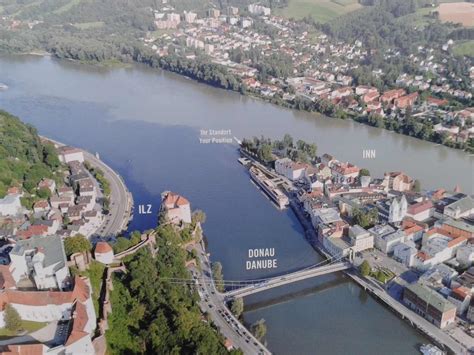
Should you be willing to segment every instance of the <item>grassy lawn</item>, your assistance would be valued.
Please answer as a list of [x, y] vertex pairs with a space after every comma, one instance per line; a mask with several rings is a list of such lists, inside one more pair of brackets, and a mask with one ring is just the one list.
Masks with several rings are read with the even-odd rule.
[[422, 28], [428, 24], [429, 22], [434, 21], [434, 19], [429, 17], [430, 12], [435, 11], [435, 9], [430, 7], [425, 7], [427, 8], [422, 8], [418, 9], [415, 13], [400, 17], [398, 20], [401, 21], [405, 22], [407, 25], [412, 26], [420, 27]]
[[[49, 323], [43, 322], [36, 322], [23, 320], [22, 322], [22, 326], [23, 330], [29, 333], [36, 331], [46, 326]], [[17, 332], [13, 332], [5, 328], [0, 328], [0, 339], [5, 339], [10, 337], [14, 337], [18, 335]]]
[[474, 57], [474, 40], [467, 40], [469, 41], [456, 42], [453, 49], [455, 55], [458, 56], [463, 56]]
[[71, 0], [70, 2], [58, 8], [53, 11], [56, 14], [60, 14], [64, 13], [68, 11], [72, 8], [77, 5], [82, 1], [80, 0]]
[[104, 22], [100, 21], [96, 21], [98, 22], [91, 22], [77, 23], [73, 24], [73, 26], [79, 29], [84, 30], [96, 28], [100, 28], [104, 26]]
[[316, 21], [323, 22], [327, 22], [337, 17], [363, 7], [355, 0], [289, 0], [288, 7], [277, 10], [277, 14], [289, 18], [299, 19], [309, 15], [313, 17]]
[[98, 317], [99, 313], [99, 301], [101, 289], [102, 279], [105, 267], [104, 265], [94, 260], [91, 263], [88, 270], [84, 271], [79, 271], [75, 268], [71, 268], [72, 273], [75, 275], [85, 276], [89, 278], [91, 283], [92, 289], [92, 296], [95, 310]]

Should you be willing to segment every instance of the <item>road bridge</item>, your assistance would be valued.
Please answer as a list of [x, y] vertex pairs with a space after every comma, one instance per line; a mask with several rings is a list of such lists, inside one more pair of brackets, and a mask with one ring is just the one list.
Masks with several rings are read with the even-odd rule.
[[333, 263], [312, 268], [307, 268], [302, 270], [279, 276], [267, 279], [247, 282], [247, 286], [242, 287], [223, 293], [223, 296], [228, 299], [239, 297], [243, 297], [277, 287], [289, 284], [307, 279], [324, 275], [349, 269], [353, 265], [348, 261], [338, 261]]

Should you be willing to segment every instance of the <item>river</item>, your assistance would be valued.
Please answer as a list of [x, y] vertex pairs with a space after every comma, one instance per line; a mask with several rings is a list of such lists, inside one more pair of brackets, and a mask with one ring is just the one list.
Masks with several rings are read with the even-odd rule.
[[[136, 204], [152, 204], [153, 215], [138, 215], [137, 207], [130, 228], [144, 230], [155, 226], [161, 191], [169, 189], [184, 195], [191, 201], [193, 209], [199, 208], [206, 212], [207, 220], [204, 226], [212, 260], [222, 261], [225, 279], [248, 279], [274, 275], [316, 263], [320, 258], [304, 239], [302, 228], [291, 210], [278, 211], [250, 181], [242, 166], [237, 163], [236, 145], [227, 144], [199, 144], [200, 129], [230, 129], [237, 138], [261, 134], [277, 138], [288, 132], [295, 138], [316, 142], [319, 153], [328, 152], [343, 160], [349, 160], [369, 169], [375, 176], [389, 170], [402, 170], [419, 179], [425, 188], [443, 187], [449, 189], [459, 184], [464, 191], [473, 192], [473, 159], [462, 152], [347, 121], [331, 119], [284, 109], [256, 100], [196, 83], [176, 75], [139, 67], [109, 70], [41, 57], [0, 57], [0, 81], [8, 85], [8, 90], [0, 92], [0, 107], [36, 126], [41, 134], [100, 154], [101, 158], [122, 175], [133, 195]], [[417, 345], [428, 340], [371, 298], [355, 284], [338, 274], [326, 276], [248, 297], [244, 317], [248, 323], [264, 317], [268, 326], [267, 345], [276, 354], [348, 354], [417, 354]], [[245, 265], [250, 248], [274, 248], [278, 269], [246, 271]], [[376, 149], [376, 159], [362, 159], [362, 149]]]

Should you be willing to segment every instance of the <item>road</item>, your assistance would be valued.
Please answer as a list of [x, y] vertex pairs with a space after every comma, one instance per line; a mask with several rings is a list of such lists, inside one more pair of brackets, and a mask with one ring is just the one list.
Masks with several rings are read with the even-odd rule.
[[352, 267], [351, 263], [343, 261], [345, 262], [338, 262], [333, 264], [316, 267], [312, 269], [306, 269], [288, 274], [287, 274], [269, 279], [262, 283], [244, 287], [224, 293], [225, 296], [229, 298], [238, 297], [244, 297], [255, 293], [264, 291], [269, 289], [304, 280], [310, 278], [324, 275], [330, 273], [346, 270]]
[[98, 235], [103, 236], [116, 236], [125, 229], [130, 219], [132, 205], [133, 203], [131, 195], [121, 177], [107, 165], [89, 152], [83, 151], [84, 153], [85, 160], [93, 167], [99, 168], [103, 173], [107, 181], [109, 181], [111, 191], [110, 196], [109, 214], [105, 216], [103, 223], [97, 232]]
[[350, 276], [353, 280], [376, 296], [404, 318], [408, 319], [411, 323], [416, 325], [416, 327], [420, 329], [431, 338], [451, 349], [456, 354], [469, 354], [468, 350], [462, 345], [455, 340], [447, 333], [434, 325], [408, 308], [404, 305], [391, 297], [383, 288], [376, 284], [362, 278], [351, 272], [345, 273]]
[[196, 247], [201, 265], [201, 271], [193, 269], [194, 278], [203, 280], [203, 282], [198, 284], [198, 291], [201, 298], [200, 304], [202, 311], [207, 312], [221, 334], [232, 341], [233, 346], [242, 350], [244, 354], [254, 355], [257, 354], [271, 354], [269, 350], [246, 329], [231, 312], [224, 303], [224, 296], [216, 290], [212, 278], [210, 263], [203, 247], [199, 243]]
[[[105, 237], [110, 236], [116, 236], [121, 232], [126, 229], [128, 223], [131, 217], [133, 202], [132, 196], [121, 177], [111, 168], [101, 160], [94, 155], [82, 149], [81, 149], [84, 155], [84, 159], [93, 167], [98, 168], [103, 172], [105, 178], [109, 181], [111, 193], [109, 198], [110, 200], [109, 214], [104, 219], [102, 224], [95, 234], [96, 235]], [[65, 144], [46, 137], [40, 136], [41, 138], [49, 141], [58, 146], [64, 146]]]

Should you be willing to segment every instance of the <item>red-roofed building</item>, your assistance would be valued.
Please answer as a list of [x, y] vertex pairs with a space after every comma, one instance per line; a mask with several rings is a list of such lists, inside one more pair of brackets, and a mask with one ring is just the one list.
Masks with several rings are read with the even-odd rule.
[[414, 91], [414, 93], [400, 97], [394, 100], [394, 103], [397, 108], [401, 109], [405, 109], [409, 107], [413, 107], [413, 106], [416, 101], [418, 97], [418, 93]]
[[426, 201], [419, 202], [408, 206], [407, 212], [407, 216], [412, 218], [417, 221], [422, 221], [427, 219], [431, 217], [434, 211], [434, 207], [432, 202], [430, 201], [432, 200], [424, 200]]
[[103, 242], [101, 241], [96, 244], [94, 251], [94, 258], [98, 261], [104, 264], [109, 264], [113, 263], [114, 257], [114, 253], [112, 248], [107, 242]]
[[406, 93], [407, 92], [403, 89], [393, 89], [395, 90], [390, 90], [382, 94], [380, 101], [385, 104], [389, 104], [391, 103], [396, 99], [405, 95]]
[[173, 192], [167, 191], [162, 194], [162, 203], [161, 208], [164, 212], [167, 219], [171, 222], [175, 224], [180, 224], [181, 222], [188, 223], [192, 223], [191, 216], [191, 209], [189, 201], [185, 198]]
[[16, 235], [22, 239], [28, 239], [32, 237], [33, 236], [46, 236], [48, 233], [48, 227], [45, 225], [32, 225], [27, 228], [28, 229], [18, 231]]

